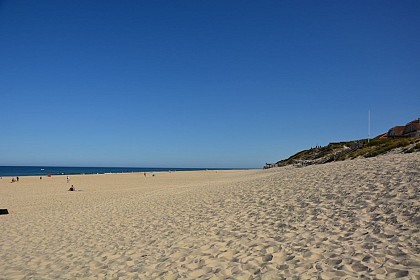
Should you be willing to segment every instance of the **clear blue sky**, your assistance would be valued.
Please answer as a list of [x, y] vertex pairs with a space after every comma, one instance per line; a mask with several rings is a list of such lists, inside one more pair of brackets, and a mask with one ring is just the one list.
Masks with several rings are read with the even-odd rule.
[[368, 109], [372, 115], [372, 137], [385, 132], [392, 126], [404, 124], [420, 116], [420, 1], [398, 1], [175, 1], [29, 1], [0, 1], [0, 165], [123, 166], [156, 167], [256, 167], [285, 158], [300, 150], [337, 141], [366, 138]]

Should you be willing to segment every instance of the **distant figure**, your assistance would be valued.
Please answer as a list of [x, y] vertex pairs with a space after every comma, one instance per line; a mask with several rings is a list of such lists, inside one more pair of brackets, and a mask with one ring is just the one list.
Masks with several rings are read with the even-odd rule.
[[144, 172], [144, 177], [146, 177], [146, 172]]
[[68, 191], [75, 191], [75, 189], [73, 185], [72, 184]]
[[69, 175], [68, 177], [67, 175], [67, 183], [69, 183], [70, 179]]
[[40, 176], [40, 180], [42, 180], [42, 176]]
[[12, 178], [11, 184], [12, 183], [16, 182], [15, 178]]
[[18, 182], [19, 181], [19, 177], [16, 177], [16, 181]]

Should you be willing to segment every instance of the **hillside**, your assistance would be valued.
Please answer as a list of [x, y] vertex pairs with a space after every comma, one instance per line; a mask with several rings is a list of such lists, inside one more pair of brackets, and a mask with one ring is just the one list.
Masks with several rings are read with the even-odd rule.
[[413, 138], [379, 139], [371, 139], [368, 143], [367, 139], [352, 141], [335, 143], [331, 143], [323, 147], [319, 147], [301, 151], [284, 160], [281, 160], [273, 164], [266, 164], [264, 168], [269, 168], [289, 165], [293, 164], [298, 165], [302, 165], [321, 164], [333, 161], [338, 161], [358, 158], [359, 157], [373, 157], [391, 152], [400, 153], [405, 153], [420, 152], [420, 137], [415, 137]]

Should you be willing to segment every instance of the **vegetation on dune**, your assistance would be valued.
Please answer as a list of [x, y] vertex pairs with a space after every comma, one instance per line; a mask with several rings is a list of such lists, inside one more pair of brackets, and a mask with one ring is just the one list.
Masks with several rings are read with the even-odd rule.
[[[356, 141], [352, 141], [335, 143], [331, 143], [326, 146], [313, 148], [301, 151], [287, 159], [279, 161], [274, 165], [279, 166], [283, 166], [297, 163], [307, 161], [315, 163], [323, 163], [329, 160], [341, 160], [354, 159], [359, 157], [363, 157], [367, 158], [385, 154], [391, 151], [395, 151], [405, 153], [420, 152], [420, 137], [416, 137], [414, 138], [379, 139], [372, 139], [369, 141], [366, 139]], [[350, 149], [356, 145], [359, 145], [354, 149]]]
[[366, 143], [364, 147], [354, 153], [351, 158], [355, 158], [359, 156], [367, 157], [373, 157], [384, 154], [388, 152], [398, 148], [402, 148], [402, 152], [406, 152], [410, 150], [415, 151], [415, 147], [408, 148], [407, 146], [411, 146], [412, 144], [417, 143], [417, 148], [420, 143], [420, 138], [416, 138], [408, 138], [386, 139], [371, 139], [370, 143]]

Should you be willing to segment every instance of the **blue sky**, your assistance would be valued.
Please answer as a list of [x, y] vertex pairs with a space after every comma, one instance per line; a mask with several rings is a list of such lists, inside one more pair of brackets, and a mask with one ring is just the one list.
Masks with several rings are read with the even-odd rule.
[[256, 167], [285, 158], [300, 150], [337, 141], [367, 138], [367, 111], [371, 109], [372, 137], [385, 132], [392, 126], [404, 124], [420, 116], [420, 1], [159, 1], [41, 1], [0, 1], [0, 165], [121, 166], [156, 167]]

